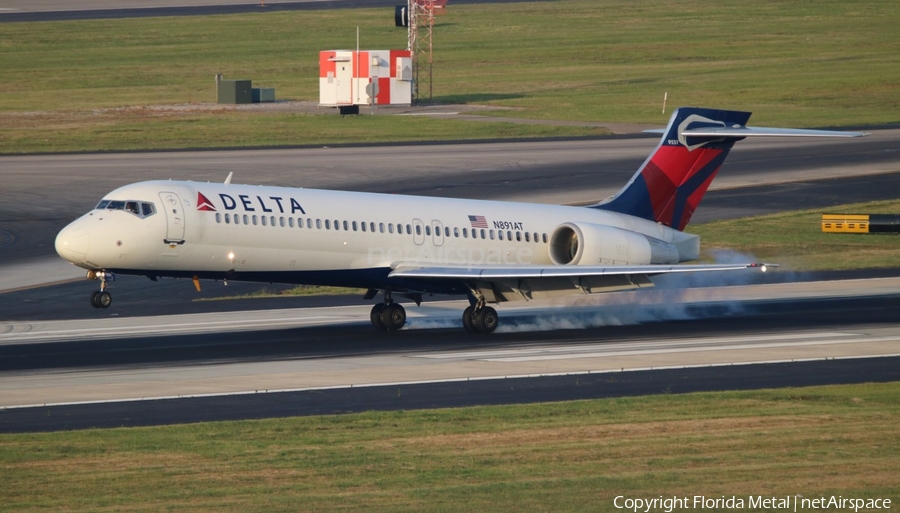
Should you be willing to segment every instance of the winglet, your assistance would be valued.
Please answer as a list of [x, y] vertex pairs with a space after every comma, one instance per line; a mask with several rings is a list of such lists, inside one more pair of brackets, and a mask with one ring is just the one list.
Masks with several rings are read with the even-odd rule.
[[229, 174], [226, 179], [224, 183], [225, 185], [229, 185], [231, 182], [233, 175], [233, 171], [231, 172], [229, 172]]

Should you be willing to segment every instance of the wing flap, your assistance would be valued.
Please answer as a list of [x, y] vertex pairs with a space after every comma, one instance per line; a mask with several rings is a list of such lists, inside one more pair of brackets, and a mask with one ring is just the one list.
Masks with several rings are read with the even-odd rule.
[[649, 287], [654, 286], [648, 276], [677, 273], [725, 271], [735, 271], [756, 267], [765, 272], [766, 265], [757, 263], [737, 264], [657, 265], [603, 266], [562, 265], [558, 266], [488, 266], [476, 267], [454, 266], [430, 266], [403, 263], [394, 265], [389, 277], [423, 280], [462, 280], [471, 291], [476, 291], [488, 302], [520, 301], [569, 295], [588, 294]]
[[641, 275], [652, 276], [661, 274], [722, 271], [733, 271], [751, 268], [758, 268], [765, 272], [767, 264], [758, 263], [730, 264], [659, 265], [609, 266], [560, 265], [540, 266], [427, 266], [400, 263], [395, 265], [388, 277], [397, 277], [427, 279], [496, 280], [556, 278], [574, 278], [621, 275]]

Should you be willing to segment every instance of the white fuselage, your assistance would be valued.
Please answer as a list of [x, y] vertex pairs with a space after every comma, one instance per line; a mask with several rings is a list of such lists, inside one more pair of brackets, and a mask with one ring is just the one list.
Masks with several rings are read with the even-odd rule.
[[[678, 248], [676, 262], [696, 258], [697, 238], [654, 222], [612, 212], [576, 207], [289, 188], [171, 181], [150, 181], [124, 186], [108, 194], [103, 200], [153, 205], [154, 212], [145, 215], [120, 208], [96, 208], [69, 225], [57, 238], [57, 250], [69, 261], [84, 268], [163, 276], [181, 273], [254, 273], [389, 268], [399, 262], [438, 265], [552, 265], [551, 243], [554, 232], [566, 224], [589, 229], [580, 235], [597, 232], [596, 240], [582, 240], [581, 245], [593, 247], [577, 264], [596, 265], [648, 264], [648, 253], [631, 244], [633, 237], [663, 242]], [[608, 227], [614, 228], [613, 236], [607, 236]]]

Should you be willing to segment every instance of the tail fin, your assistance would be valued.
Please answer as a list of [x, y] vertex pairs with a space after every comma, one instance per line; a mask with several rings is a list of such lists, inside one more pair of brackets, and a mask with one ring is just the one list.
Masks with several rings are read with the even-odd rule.
[[677, 109], [673, 114], [657, 148], [619, 192], [611, 198], [589, 207], [617, 212], [655, 221], [680, 230], [686, 226], [734, 143], [746, 137], [764, 136], [815, 137], [859, 137], [867, 134], [856, 132], [746, 127], [746, 123], [752, 113], [687, 107]]
[[744, 127], [751, 114], [746, 112], [691, 108], [679, 108], [673, 114], [658, 146], [622, 190], [611, 198], [591, 207], [631, 215], [654, 221], [681, 230], [685, 227], [734, 143], [742, 137], [696, 136], [685, 134], [686, 130], [696, 129]]

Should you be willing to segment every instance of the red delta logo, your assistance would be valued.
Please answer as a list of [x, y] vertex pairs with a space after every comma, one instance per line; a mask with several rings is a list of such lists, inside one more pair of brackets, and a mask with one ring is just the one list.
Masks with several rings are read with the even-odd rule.
[[211, 202], [211, 201], [206, 198], [202, 193], [198, 192], [197, 207], [197, 211], [210, 211], [215, 212], [216, 210], [215, 206]]

